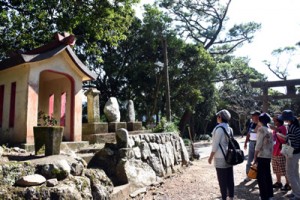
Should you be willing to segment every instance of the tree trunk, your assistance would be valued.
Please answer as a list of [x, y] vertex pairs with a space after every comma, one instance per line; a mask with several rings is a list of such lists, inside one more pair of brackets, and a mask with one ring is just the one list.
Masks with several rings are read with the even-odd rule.
[[190, 128], [191, 126], [191, 134], [193, 137], [194, 133], [194, 125], [192, 120], [193, 116], [193, 113], [191, 111], [187, 110], [186, 110], [181, 118], [179, 125], [179, 130], [181, 134], [181, 136], [185, 136], [186, 127], [188, 124]]
[[[162, 75], [159, 73], [156, 77], [156, 83], [155, 90], [154, 99], [153, 108], [150, 114], [150, 116], [151, 116], [157, 113], [158, 112], [157, 105], [158, 100], [159, 96], [159, 91], [162, 79]], [[155, 122], [158, 123], [158, 121]]]
[[168, 58], [167, 45], [167, 41], [164, 37], [162, 40], [164, 52], [164, 70], [165, 82], [166, 92], [165, 90], [166, 96], [166, 117], [167, 121], [171, 122], [171, 111], [170, 94], [169, 78], [168, 65]]

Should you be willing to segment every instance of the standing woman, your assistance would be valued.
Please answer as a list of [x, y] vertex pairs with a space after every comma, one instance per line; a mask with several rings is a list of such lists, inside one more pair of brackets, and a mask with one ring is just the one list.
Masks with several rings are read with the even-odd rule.
[[214, 165], [216, 169], [219, 185], [222, 197], [223, 200], [226, 200], [227, 196], [231, 199], [233, 199], [234, 195], [234, 185], [233, 166], [226, 163], [224, 156], [220, 147], [221, 146], [224, 151], [227, 151], [228, 145], [229, 140], [222, 128], [219, 127], [224, 127], [228, 134], [232, 134], [232, 130], [229, 125], [228, 123], [231, 117], [230, 112], [224, 109], [216, 113], [218, 125], [215, 127], [212, 133], [212, 150], [208, 160], [209, 165], [210, 164], [212, 163], [212, 159], [214, 159]]
[[[287, 130], [285, 126], [284, 125], [284, 121], [278, 119], [279, 115], [275, 115], [273, 118], [273, 123], [274, 121], [275, 126], [271, 125], [268, 126], [273, 130], [273, 139], [274, 143], [273, 148], [272, 163], [273, 173], [275, 173], [276, 177], [276, 182], [277, 183], [273, 184], [273, 188], [280, 189], [284, 191], [292, 190], [291, 189], [286, 173], [286, 160], [285, 156], [281, 154], [282, 144], [286, 144], [286, 138]], [[286, 182], [284, 186], [283, 185], [281, 181], [281, 176], [285, 176], [285, 178]]]
[[300, 186], [299, 169], [300, 149], [300, 131], [299, 122], [291, 110], [284, 110], [280, 116], [279, 115], [279, 119], [283, 120], [288, 123], [288, 130], [287, 137], [288, 143], [290, 142], [292, 147], [294, 148], [293, 156], [291, 158], [287, 157], [286, 160], [286, 169], [287, 175], [291, 185], [292, 191], [291, 195], [289, 195], [293, 198], [291, 199], [300, 200]]
[[271, 120], [270, 116], [266, 113], [262, 113], [259, 117], [259, 126], [257, 133], [257, 140], [255, 150], [254, 159], [254, 163], [257, 163], [257, 180], [259, 188], [261, 200], [267, 200], [271, 199], [274, 195], [273, 193], [272, 180], [270, 165], [272, 156], [273, 148], [273, 140], [272, 133], [271, 129], [268, 128], [268, 124]]
[[[248, 128], [248, 131], [244, 145], [244, 150], [247, 150], [247, 144], [249, 141], [248, 155], [246, 169], [246, 175], [247, 175], [250, 169], [252, 163], [254, 159], [255, 149], [257, 137], [257, 131], [258, 125], [257, 127], [259, 115], [261, 114], [261, 112], [257, 110], [252, 112], [251, 113], [251, 122]], [[248, 176], [243, 180], [245, 181], [249, 181], [251, 180]]]

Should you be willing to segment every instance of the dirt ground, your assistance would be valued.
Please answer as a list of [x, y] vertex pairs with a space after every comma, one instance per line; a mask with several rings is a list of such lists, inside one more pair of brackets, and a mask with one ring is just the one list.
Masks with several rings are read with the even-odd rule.
[[[190, 166], [183, 169], [179, 172], [165, 179], [163, 185], [148, 188], [147, 193], [139, 197], [139, 199], [148, 200], [205, 200], [216, 199], [221, 198], [215, 169], [213, 165], [208, 164], [207, 158], [204, 158], [200, 160], [194, 160]], [[235, 195], [234, 199], [238, 199], [253, 200], [259, 199], [259, 192], [258, 185], [256, 180], [254, 180], [247, 182], [244, 181], [245, 175], [245, 171], [246, 161], [243, 163], [234, 167], [235, 191]], [[283, 192], [279, 190], [274, 190], [274, 199], [279, 200], [288, 199], [285, 195], [291, 192]], [[273, 184], [276, 177], [273, 174]], [[285, 179], [282, 179], [283, 184], [284, 183]]]

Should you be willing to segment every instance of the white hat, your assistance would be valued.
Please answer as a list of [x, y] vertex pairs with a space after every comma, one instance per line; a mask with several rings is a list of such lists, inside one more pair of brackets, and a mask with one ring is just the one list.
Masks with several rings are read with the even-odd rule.
[[216, 115], [220, 115], [221, 117], [222, 118], [228, 121], [230, 120], [231, 116], [231, 115], [228, 110], [224, 109], [216, 113]]

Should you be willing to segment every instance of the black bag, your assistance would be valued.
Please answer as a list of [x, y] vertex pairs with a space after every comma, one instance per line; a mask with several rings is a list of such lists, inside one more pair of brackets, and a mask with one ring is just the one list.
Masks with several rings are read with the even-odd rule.
[[225, 129], [224, 127], [220, 126], [217, 128], [221, 127], [228, 138], [229, 139], [228, 146], [228, 150], [225, 156], [224, 151], [219, 143], [219, 145], [224, 156], [226, 163], [230, 164], [231, 165], [236, 165], [242, 163], [244, 160], [244, 154], [243, 150], [241, 150], [238, 142], [234, 139], [233, 135], [229, 135]]

